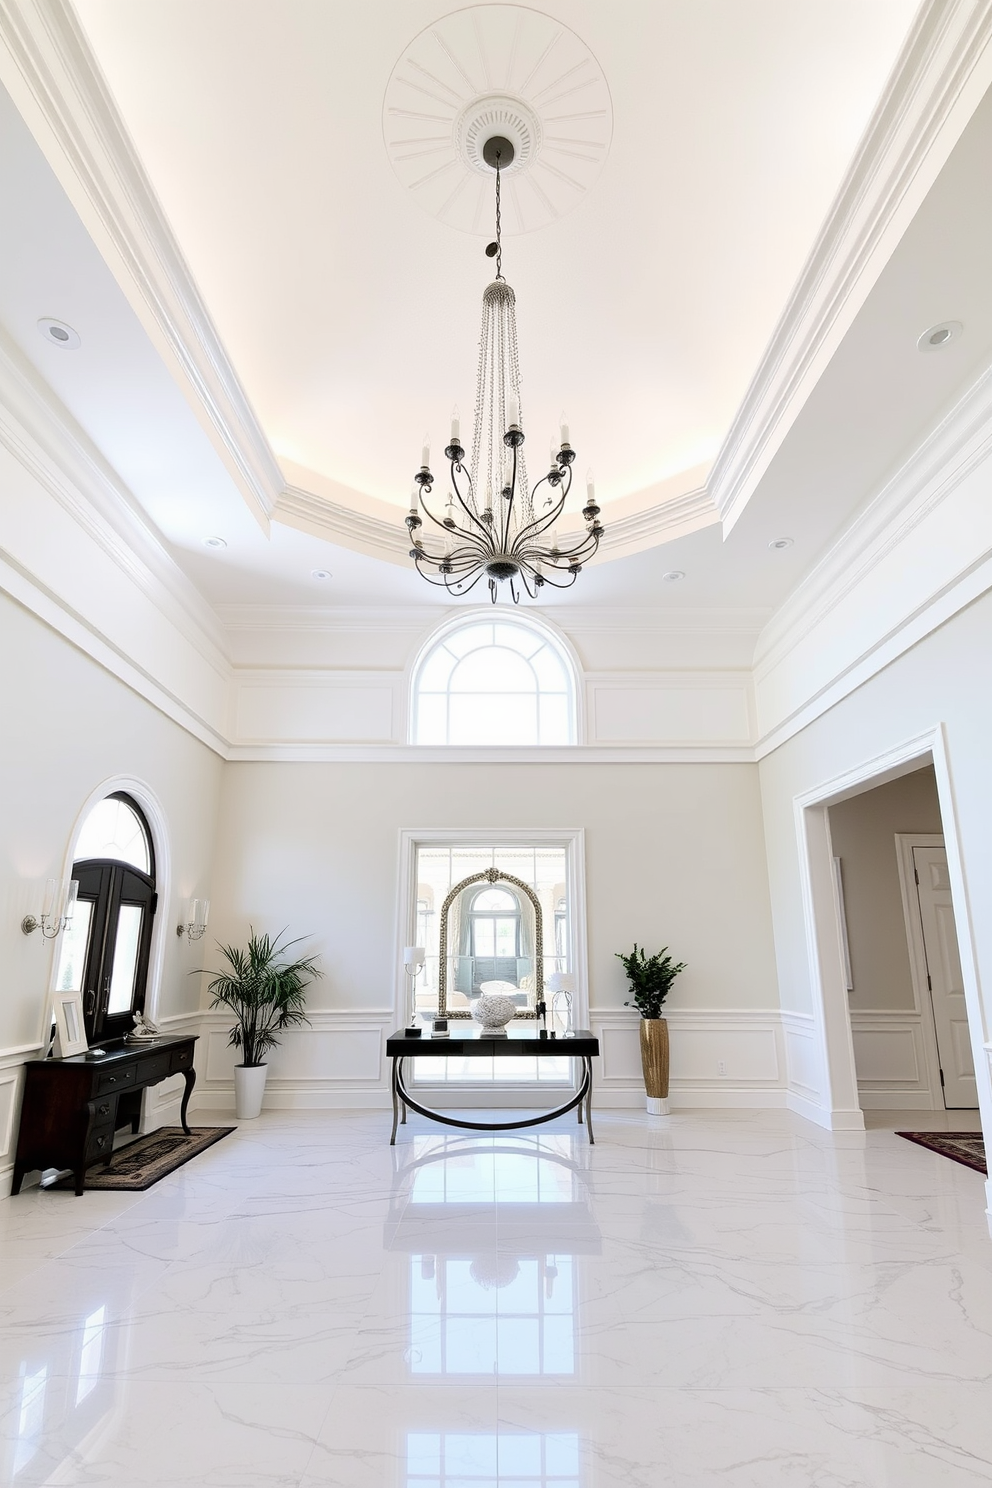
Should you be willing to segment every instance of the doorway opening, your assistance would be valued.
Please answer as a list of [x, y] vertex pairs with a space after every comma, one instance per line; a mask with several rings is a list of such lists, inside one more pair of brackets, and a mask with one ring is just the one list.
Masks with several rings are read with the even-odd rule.
[[[985, 1050], [986, 1030], [973, 945], [972, 914], [960, 850], [950, 769], [943, 729], [939, 725], [794, 797], [812, 1001], [807, 1023], [795, 1018], [796, 1055], [790, 1057], [790, 1104], [830, 1130], [863, 1130], [868, 1125], [910, 1126], [975, 1128], [992, 1131], [992, 1082]], [[921, 865], [929, 869], [935, 865], [922, 855], [927, 848], [944, 848], [932, 888], [946, 897], [949, 913], [938, 931], [935, 961], [952, 946], [961, 965], [944, 966], [965, 1017], [949, 1016], [944, 1022], [957, 1024], [952, 1036], [960, 1040], [966, 1029], [979, 1111], [944, 1106], [939, 1077], [941, 1055], [928, 986], [926, 1002], [921, 991], [929, 971], [916, 983], [913, 1007], [878, 1000], [889, 995], [864, 975], [871, 964], [851, 954], [850, 915], [859, 890], [834, 843], [835, 830], [843, 841], [843, 805], [929, 767], [933, 769], [940, 816], [917, 822]], [[911, 984], [913, 976], [902, 888], [894, 889], [890, 877], [890, 945], [907, 959]], [[907, 1080], [891, 1079], [892, 1034], [900, 1022], [907, 1070], [913, 1053], [918, 1077], [912, 1091]], [[914, 849], [914, 828], [907, 819], [898, 826], [890, 819], [892, 839], [887, 849], [899, 883], [896, 834], [912, 839], [900, 849]], [[883, 800], [879, 795], [851, 811], [869, 812]], [[871, 1087], [872, 1105], [862, 1092]], [[860, 1047], [856, 1064], [855, 1039]]]
[[[859, 1104], [870, 1126], [887, 1125], [920, 1124], [919, 1113], [929, 1113], [924, 1125], [966, 1129], [977, 1125], [978, 1096], [942, 819], [934, 765], [928, 761], [894, 779], [875, 784], [829, 806], [828, 815]], [[936, 1112], [947, 1120], [929, 1119]]]

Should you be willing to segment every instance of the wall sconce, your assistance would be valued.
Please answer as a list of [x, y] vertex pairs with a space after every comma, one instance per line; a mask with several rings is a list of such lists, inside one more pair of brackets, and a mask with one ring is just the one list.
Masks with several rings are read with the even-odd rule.
[[44, 939], [55, 939], [72, 919], [77, 897], [79, 885], [77, 880], [48, 878], [46, 882], [42, 913], [38, 919], [28, 914], [21, 919], [21, 930], [27, 936], [40, 928]]
[[181, 937], [185, 934], [189, 942], [197, 941], [203, 937], [208, 921], [210, 905], [210, 900], [195, 898], [187, 901], [184, 920], [179, 923], [176, 928], [177, 936]]

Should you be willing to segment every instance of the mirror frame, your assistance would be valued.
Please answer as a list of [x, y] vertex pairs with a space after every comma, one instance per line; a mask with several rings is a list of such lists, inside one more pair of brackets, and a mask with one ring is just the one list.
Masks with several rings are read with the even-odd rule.
[[[543, 911], [539, 900], [533, 889], [519, 878], [494, 868], [491, 868], [468, 876], [452, 887], [441, 906], [439, 928], [438, 1017], [452, 1019], [470, 1019], [473, 1013], [468, 1009], [447, 1010], [448, 915], [450, 907], [465, 888], [476, 883], [487, 882], [491, 884], [505, 882], [524, 892], [532, 903], [535, 917], [534, 930], [535, 1004], [542, 1003], [544, 996], [543, 969], [544, 950], [543, 945]], [[536, 1005], [534, 1009], [522, 1009], [513, 1020], [521, 1019], [536, 1020], [539, 1016]]]

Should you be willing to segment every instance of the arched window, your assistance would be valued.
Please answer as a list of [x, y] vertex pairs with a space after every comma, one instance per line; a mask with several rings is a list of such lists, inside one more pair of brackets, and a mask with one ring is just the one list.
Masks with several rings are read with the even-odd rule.
[[154, 853], [150, 830], [141, 810], [131, 798], [121, 792], [103, 799], [92, 808], [80, 831], [71, 876], [79, 882], [79, 893], [72, 921], [63, 936], [56, 983], [58, 990], [78, 990], [82, 993], [86, 1029], [90, 1042], [122, 1036], [133, 1028], [133, 1014], [144, 1006], [153, 917], [156, 906]]
[[415, 676], [413, 741], [417, 744], [463, 746], [482, 745], [531, 746], [569, 745], [575, 741], [573, 674], [564, 651], [543, 632], [523, 621], [508, 621], [473, 621], [445, 633], [426, 653]]

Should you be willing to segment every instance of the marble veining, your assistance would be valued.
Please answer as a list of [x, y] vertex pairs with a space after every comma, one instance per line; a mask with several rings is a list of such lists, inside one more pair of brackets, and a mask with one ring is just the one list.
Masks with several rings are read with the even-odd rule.
[[992, 1480], [992, 1255], [980, 1176], [879, 1129], [831, 1136], [786, 1113], [599, 1114], [595, 1149], [569, 1120], [533, 1133], [448, 1135], [413, 1118], [392, 1150], [383, 1113], [267, 1113], [143, 1195], [29, 1191], [0, 1205], [0, 1459], [3, 1484], [181, 1488], [760, 1488], [976, 1488]]

